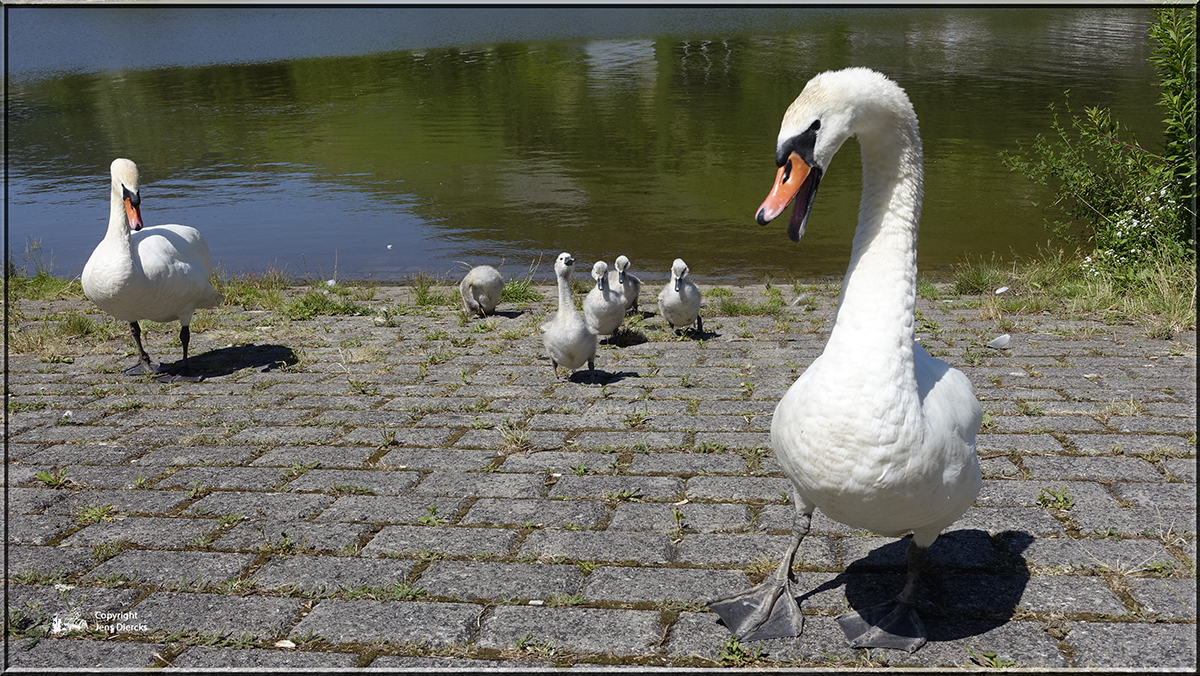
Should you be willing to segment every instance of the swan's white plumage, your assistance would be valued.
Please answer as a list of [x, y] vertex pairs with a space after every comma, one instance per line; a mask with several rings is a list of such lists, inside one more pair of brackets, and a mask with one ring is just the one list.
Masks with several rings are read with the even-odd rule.
[[596, 284], [585, 297], [583, 303], [583, 310], [586, 322], [593, 332], [599, 335], [611, 335], [620, 327], [625, 315], [625, 308], [621, 294], [609, 286], [608, 265], [603, 261], [598, 261], [593, 265], [592, 276]]
[[658, 296], [659, 312], [672, 328], [688, 327], [698, 322], [702, 296], [700, 291], [688, 276], [689, 268], [683, 260], [676, 258], [672, 266], [671, 280], [663, 287]]
[[[102, 310], [120, 320], [133, 323], [142, 320], [161, 322], [179, 321], [182, 327], [188, 327], [194, 310], [218, 306], [224, 299], [209, 282], [212, 269], [209, 247], [197, 229], [182, 225], [161, 225], [132, 231], [125, 200], [126, 193], [136, 196], [139, 192], [139, 175], [136, 165], [128, 159], [116, 159], [110, 167], [112, 178], [110, 216], [107, 232], [86, 263], [80, 280], [85, 295]], [[139, 214], [134, 227], [141, 227]]]
[[619, 255], [614, 262], [614, 270], [608, 271], [608, 286], [619, 292], [626, 311], [637, 308], [642, 283], [639, 278], [628, 273], [631, 262], [625, 255]]
[[568, 252], [559, 254], [555, 264], [559, 298], [559, 307], [554, 317], [540, 327], [544, 333], [543, 342], [557, 375], [558, 366], [563, 366], [570, 371], [580, 367], [586, 363], [592, 369], [598, 344], [598, 335], [589, 328], [583, 315], [575, 309], [570, 290], [570, 275], [573, 269], [574, 260]]
[[470, 313], [482, 317], [493, 313], [500, 300], [504, 285], [502, 276], [493, 266], [481, 265], [471, 269], [460, 283], [460, 294], [466, 308]]
[[884, 76], [866, 69], [849, 69], [815, 76], [786, 113], [779, 137], [781, 145], [821, 121], [811, 156], [823, 171], [845, 139], [857, 134], [862, 154], [863, 192], [851, 259], [826, 348], [779, 401], [773, 419], [770, 443], [796, 489], [797, 509], [806, 514], [817, 508], [838, 521], [885, 535], [900, 535], [912, 529], [917, 546], [927, 547], [972, 504], [982, 482], [974, 442], [983, 414], [967, 376], [929, 355], [914, 339], [917, 231], [922, 199], [922, 152], [916, 116], [904, 91]]

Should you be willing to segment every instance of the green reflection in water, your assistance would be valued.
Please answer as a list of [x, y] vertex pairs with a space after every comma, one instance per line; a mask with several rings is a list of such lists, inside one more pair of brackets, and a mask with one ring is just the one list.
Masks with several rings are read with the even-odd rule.
[[233, 271], [283, 264], [293, 273], [329, 273], [336, 262], [339, 276], [401, 279], [414, 272], [457, 273], [455, 261], [507, 263], [515, 274], [541, 255], [543, 277], [559, 250], [587, 262], [626, 253], [644, 278], [666, 278], [671, 260], [682, 256], [700, 281], [841, 274], [848, 258], [860, 187], [857, 149], [849, 142], [825, 177], [806, 239], [797, 246], [787, 240], [782, 222], [759, 228], [752, 219], [774, 176], [774, 145], [781, 114], [813, 73], [850, 65], [872, 65], [897, 79], [913, 98], [925, 141], [926, 189], [919, 260], [923, 270], [944, 270], [966, 254], [1027, 253], [1046, 240], [1042, 213], [1028, 203], [1046, 195], [1002, 167], [995, 154], [1048, 128], [1048, 108], [1070, 87], [1075, 105], [1108, 105], [1153, 148], [1158, 141], [1157, 95], [1143, 42], [1148, 10], [937, 10], [814, 11], [780, 31], [528, 42], [283, 61], [66, 75], [10, 84], [10, 238], [15, 250], [29, 237], [40, 238], [61, 272], [78, 271], [102, 235], [109, 161], [123, 155], [141, 164], [150, 222], [185, 222], [203, 229], [215, 256]]

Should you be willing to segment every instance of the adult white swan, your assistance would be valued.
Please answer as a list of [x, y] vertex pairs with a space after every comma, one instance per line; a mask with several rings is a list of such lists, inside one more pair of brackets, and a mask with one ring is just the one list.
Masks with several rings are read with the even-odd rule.
[[141, 373], [162, 374], [168, 369], [152, 362], [143, 346], [138, 321], [179, 322], [183, 356], [176, 373], [159, 377], [164, 380], [200, 380], [191, 374], [188, 366], [189, 324], [195, 309], [218, 306], [225, 298], [208, 282], [212, 269], [209, 247], [195, 228], [172, 224], [143, 228], [140, 210], [139, 175], [137, 167], [131, 160], [119, 158], [111, 163], [110, 217], [106, 236], [97, 246], [83, 269], [81, 281], [84, 294], [103, 311], [122, 321], [128, 322], [139, 353], [139, 362], [124, 372], [130, 375]]
[[791, 565], [816, 508], [842, 523], [892, 537], [914, 532], [907, 551], [908, 577], [904, 589], [893, 601], [836, 618], [852, 646], [918, 649], [927, 640], [924, 628], [912, 605], [926, 548], [973, 503], [982, 482], [974, 444], [982, 413], [970, 382], [962, 373], [931, 357], [914, 340], [917, 230], [923, 190], [922, 150], [915, 113], [904, 90], [883, 75], [866, 69], [854, 68], [815, 76], [785, 113], [777, 143], [775, 184], [755, 217], [764, 225], [795, 201], [787, 232], [794, 242], [804, 234], [820, 179], [842, 142], [856, 134], [861, 147], [863, 185], [858, 224], [836, 316], [825, 350], [789, 389], [775, 409], [771, 432], [771, 446], [794, 487], [797, 514], [789, 549], [776, 572], [756, 588], [710, 603], [728, 627], [745, 640], [800, 635], [803, 619], [791, 588]]

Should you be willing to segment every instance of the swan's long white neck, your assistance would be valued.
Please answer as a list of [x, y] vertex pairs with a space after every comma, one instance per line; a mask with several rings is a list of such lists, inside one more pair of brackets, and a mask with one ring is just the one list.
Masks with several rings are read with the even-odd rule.
[[570, 272], [570, 268], [563, 274], [558, 276], [558, 291], [559, 301], [558, 316], [574, 314], [575, 310], [574, 305], [571, 295], [569, 278]]
[[123, 199], [119, 189], [119, 184], [114, 184], [111, 192], [109, 225], [106, 233], [105, 240], [110, 246], [118, 247], [127, 254], [131, 254], [131, 230], [128, 217], [125, 209]]
[[904, 391], [915, 392], [915, 376], [913, 367], [914, 314], [916, 295], [916, 243], [923, 190], [922, 150], [916, 119], [911, 112], [900, 120], [901, 133], [897, 135], [895, 126], [887, 136], [862, 131], [858, 134], [862, 156], [863, 188], [859, 216], [850, 263], [844, 279], [835, 321], [825, 353], [862, 376], [869, 390], [874, 382], [887, 383], [893, 391], [898, 383]]

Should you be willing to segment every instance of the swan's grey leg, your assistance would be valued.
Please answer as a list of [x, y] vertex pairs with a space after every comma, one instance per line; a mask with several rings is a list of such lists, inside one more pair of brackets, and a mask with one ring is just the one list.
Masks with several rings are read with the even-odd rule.
[[697, 333], [702, 334], [703, 332], [702, 317], [699, 315], [697, 315], [696, 324], [697, 329]]
[[139, 363], [123, 371], [125, 375], [153, 374], [159, 370], [159, 365], [153, 363], [148, 353], [144, 349], [141, 337], [141, 331], [138, 322], [132, 321], [130, 325], [131, 334], [135, 342], [139, 355]]
[[796, 514], [791, 541], [780, 565], [773, 574], [761, 583], [743, 592], [709, 602], [707, 605], [719, 615], [729, 629], [741, 640], [762, 640], [772, 638], [800, 636], [803, 628], [803, 616], [791, 588], [793, 563], [801, 542], [808, 533], [811, 525], [811, 512]]
[[860, 611], [853, 611], [840, 615], [836, 618], [852, 647], [873, 648], [879, 647], [901, 649], [912, 653], [925, 644], [927, 639], [927, 632], [915, 610], [913, 602], [928, 548], [919, 546], [911, 540], [906, 551], [907, 579], [905, 587], [895, 599]]

